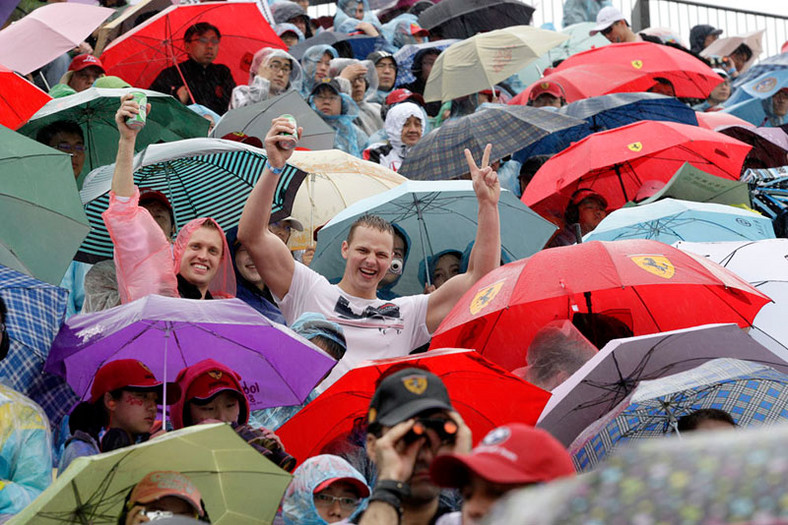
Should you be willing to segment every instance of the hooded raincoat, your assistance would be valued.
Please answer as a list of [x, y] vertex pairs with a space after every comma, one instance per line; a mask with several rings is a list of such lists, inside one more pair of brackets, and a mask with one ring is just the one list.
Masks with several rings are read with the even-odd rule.
[[418, 21], [418, 17], [412, 14], [406, 13], [400, 15], [383, 25], [382, 36], [397, 50], [401, 49], [405, 45], [422, 43], [413, 33], [413, 29], [421, 29]]
[[338, 28], [349, 19], [354, 20], [355, 18], [355, 11], [358, 4], [363, 2], [364, 8], [363, 20], [357, 20], [357, 22], [367, 22], [373, 24], [379, 31], [381, 28], [381, 23], [372, 11], [367, 0], [338, 0], [336, 13], [334, 17], [334, 28]]
[[349, 95], [343, 93], [339, 93], [342, 100], [342, 107], [340, 115], [326, 115], [319, 111], [315, 105], [313, 100], [314, 96], [310, 96], [308, 101], [313, 110], [317, 112], [325, 122], [331, 126], [335, 131], [334, 147], [351, 155], [361, 158], [362, 153], [368, 139], [367, 135], [355, 122], [360, 113], [359, 108]]
[[788, 123], [788, 119], [787, 116], [779, 116], [774, 113], [772, 97], [768, 97], [761, 100], [761, 105], [765, 115], [765, 120], [759, 125], [762, 127], [777, 127], [782, 125]]
[[313, 36], [310, 19], [307, 13], [297, 3], [289, 1], [283, 1], [271, 5], [271, 11], [274, 17], [275, 24], [289, 23], [293, 18], [300, 17], [304, 19], [306, 27], [306, 32], [302, 35], [306, 38], [309, 38]]
[[243, 392], [240, 375], [228, 367], [212, 359], [206, 359], [179, 371], [176, 381], [181, 390], [182, 394], [178, 402], [172, 405], [170, 412], [171, 423], [174, 429], [180, 429], [192, 424], [191, 417], [188, 413], [189, 389], [196, 379], [210, 371], [218, 370], [230, 378], [239, 393], [243, 394], [239, 398], [240, 408], [238, 423], [244, 425], [248, 423], [250, 410], [248, 401]]
[[150, 294], [198, 299], [202, 296], [196, 288], [179, 276], [181, 261], [193, 232], [209, 221], [213, 222], [221, 235], [223, 246], [223, 254], [217, 271], [209, 285], [210, 298], [229, 298], [235, 295], [235, 278], [229, 255], [229, 247], [221, 227], [212, 218], [198, 218], [189, 222], [180, 230], [174, 246], [170, 244], [159, 226], [147, 210], [139, 205], [139, 189], [135, 186], [134, 195], [127, 198], [119, 198], [111, 190], [109, 207], [102, 215], [115, 248], [115, 261], [120, 301], [125, 304]]
[[[241, 107], [253, 104], [293, 90], [300, 91], [303, 73], [300, 63], [287, 52], [274, 48], [266, 47], [258, 50], [255, 54], [250, 67], [250, 75], [249, 84], [237, 86], [233, 89], [230, 102], [230, 109]], [[274, 58], [279, 58], [290, 62], [291, 70], [287, 86], [281, 91], [273, 88], [269, 80], [256, 74], [260, 66], [268, 66], [269, 61]]]
[[[320, 517], [314, 502], [314, 490], [324, 481], [340, 478], [352, 478], [360, 481], [368, 486], [364, 477], [345, 460], [337, 456], [324, 454], [311, 457], [302, 463], [294, 473], [293, 479], [286, 491], [282, 503], [283, 516], [285, 525], [327, 525], [326, 521]], [[349, 519], [353, 518], [367, 506], [367, 498], [363, 498], [361, 502]]]
[[359, 109], [359, 114], [356, 120], [356, 125], [368, 136], [374, 133], [383, 127], [384, 123], [380, 115], [381, 105], [370, 100], [377, 92], [378, 82], [377, 73], [373, 63], [370, 61], [360, 61], [355, 59], [341, 58], [331, 60], [331, 64], [328, 75], [334, 78], [339, 78], [340, 73], [347, 67], [352, 64], [362, 64], [368, 69], [365, 78], [367, 87], [362, 101], [355, 101]]
[[315, 78], [317, 68], [317, 64], [327, 52], [333, 60], [338, 57], [338, 53], [332, 46], [322, 44], [310, 47], [304, 53], [301, 59], [302, 72], [303, 76], [302, 87], [302, 95], [307, 99], [318, 82]]
[[426, 123], [423, 110], [416, 104], [409, 102], [405, 102], [392, 107], [387, 114], [386, 119], [385, 128], [390, 149], [387, 153], [384, 148], [379, 149], [380, 153], [377, 162], [387, 168], [397, 171], [410, 150], [412, 146], [408, 146], [402, 142], [401, 136], [403, 128], [407, 120], [411, 117], [416, 117], [422, 122], [422, 138], [427, 124]]

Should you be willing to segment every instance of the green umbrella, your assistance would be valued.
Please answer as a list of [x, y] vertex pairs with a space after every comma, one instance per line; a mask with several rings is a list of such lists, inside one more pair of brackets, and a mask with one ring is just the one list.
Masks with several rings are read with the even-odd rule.
[[733, 181], [712, 175], [695, 167], [688, 163], [684, 163], [661, 189], [646, 199], [639, 201], [636, 205], [645, 205], [666, 198], [671, 198], [704, 203], [713, 203], [750, 208], [751, 204], [750, 195], [747, 183], [739, 181]]
[[186, 475], [199, 489], [213, 525], [271, 524], [284, 492], [292, 477], [263, 456], [238, 436], [230, 426], [224, 423], [188, 427], [135, 446], [123, 448], [107, 453], [77, 458], [44, 492], [9, 523], [38, 525], [67, 524], [113, 525], [117, 523], [125, 497], [136, 483], [151, 471], [172, 470]]
[[156, 92], [133, 88], [114, 89], [93, 87], [82, 92], [62, 98], [55, 98], [41, 108], [19, 132], [34, 139], [40, 129], [58, 120], [69, 120], [78, 123], [84, 132], [86, 149], [86, 161], [79, 180], [92, 170], [101, 166], [113, 163], [116, 157], [119, 135], [114, 119], [115, 114], [120, 105], [120, 98], [127, 93], [136, 92], [145, 93], [152, 107], [145, 126], [138, 135], [135, 148], [137, 153], [150, 144], [207, 136], [209, 125], [208, 120], [184, 106], [173, 97]]
[[29, 139], [0, 125], [0, 264], [14, 269], [55, 285], [59, 284], [70, 262], [90, 228], [80, 200], [73, 174], [69, 155]]

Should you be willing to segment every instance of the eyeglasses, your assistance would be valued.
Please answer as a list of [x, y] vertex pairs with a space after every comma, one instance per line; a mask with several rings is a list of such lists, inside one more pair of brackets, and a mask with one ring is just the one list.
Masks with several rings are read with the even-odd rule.
[[611, 33], [615, 24], [613, 24], [608, 27], [600, 31], [600, 33], [604, 36], [606, 36]]
[[268, 64], [268, 68], [274, 71], [281, 72], [288, 74], [292, 71], [292, 69], [289, 65], [276, 62], [271, 62], [273, 63]]
[[198, 37], [200, 38], [194, 38], [189, 41], [192, 42], [198, 41], [200, 43], [205, 45], [210, 44], [215, 45], [219, 45], [220, 41], [218, 38], [217, 38]]
[[319, 94], [314, 96], [315, 101], [316, 100], [325, 101], [334, 101], [339, 99], [340, 98], [338, 95], [332, 94]]
[[341, 508], [345, 510], [354, 510], [358, 505], [360, 501], [359, 499], [350, 497], [336, 497], [321, 493], [314, 495], [314, 501], [317, 506], [325, 507], [329, 507], [333, 506], [335, 502], [338, 502]]
[[86, 150], [85, 145], [73, 145], [66, 143], [60, 143], [55, 146], [57, 150], [71, 154], [84, 154]]

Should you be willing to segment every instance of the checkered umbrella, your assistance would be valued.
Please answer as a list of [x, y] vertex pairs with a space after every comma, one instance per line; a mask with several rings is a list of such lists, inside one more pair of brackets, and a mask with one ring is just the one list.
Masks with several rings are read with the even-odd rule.
[[[267, 160], [263, 150], [238, 142], [219, 139], [199, 138], [151, 145], [136, 156], [134, 164], [134, 180], [136, 185], [161, 191], [167, 196], [173, 207], [175, 222], [178, 229], [191, 220], [200, 217], [212, 217], [225, 230], [237, 225], [246, 200], [259, 177]], [[115, 164], [96, 169], [87, 176], [80, 194], [92, 229], [75, 256], [77, 260], [92, 263], [113, 257], [113, 245], [100, 214], [108, 208], [110, 187]], [[282, 174], [275, 195], [272, 211], [272, 222], [288, 217], [296, 193], [306, 173], [288, 164]]]
[[674, 433], [679, 418], [700, 409], [720, 409], [729, 413], [739, 427], [758, 426], [788, 419], [788, 376], [765, 365], [734, 359], [724, 358], [710, 361], [694, 369], [655, 380], [641, 382], [635, 391], [604, 417], [586, 428], [569, 448], [578, 470], [590, 470], [612, 452], [619, 444], [630, 440], [661, 436]]
[[465, 148], [469, 149], [475, 158], [480, 158], [487, 143], [492, 144], [491, 160], [496, 160], [520, 150], [529, 144], [551, 133], [575, 126], [585, 125], [585, 121], [536, 108], [517, 106], [496, 105], [454, 120], [450, 120], [421, 139], [410, 151], [401, 166], [399, 173], [407, 178], [417, 180], [447, 180], [461, 177], [469, 171], [463, 152]]

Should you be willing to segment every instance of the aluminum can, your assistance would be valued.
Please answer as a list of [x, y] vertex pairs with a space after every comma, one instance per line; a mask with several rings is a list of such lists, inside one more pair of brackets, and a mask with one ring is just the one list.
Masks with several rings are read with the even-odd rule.
[[[289, 133], [280, 133], [279, 137], [283, 137], [279, 141], [280, 147], [287, 150], [294, 149], [297, 144], [297, 135]], [[294, 116], [288, 114], [284, 114], [279, 117], [284, 118], [288, 120], [294, 127], [297, 131], [297, 122]]]
[[139, 103], [139, 113], [132, 117], [128, 117], [126, 120], [126, 124], [129, 128], [136, 129], [140, 129], [146, 125], [147, 115], [147, 97], [145, 93], [139, 92], [133, 92], [133, 101]]

